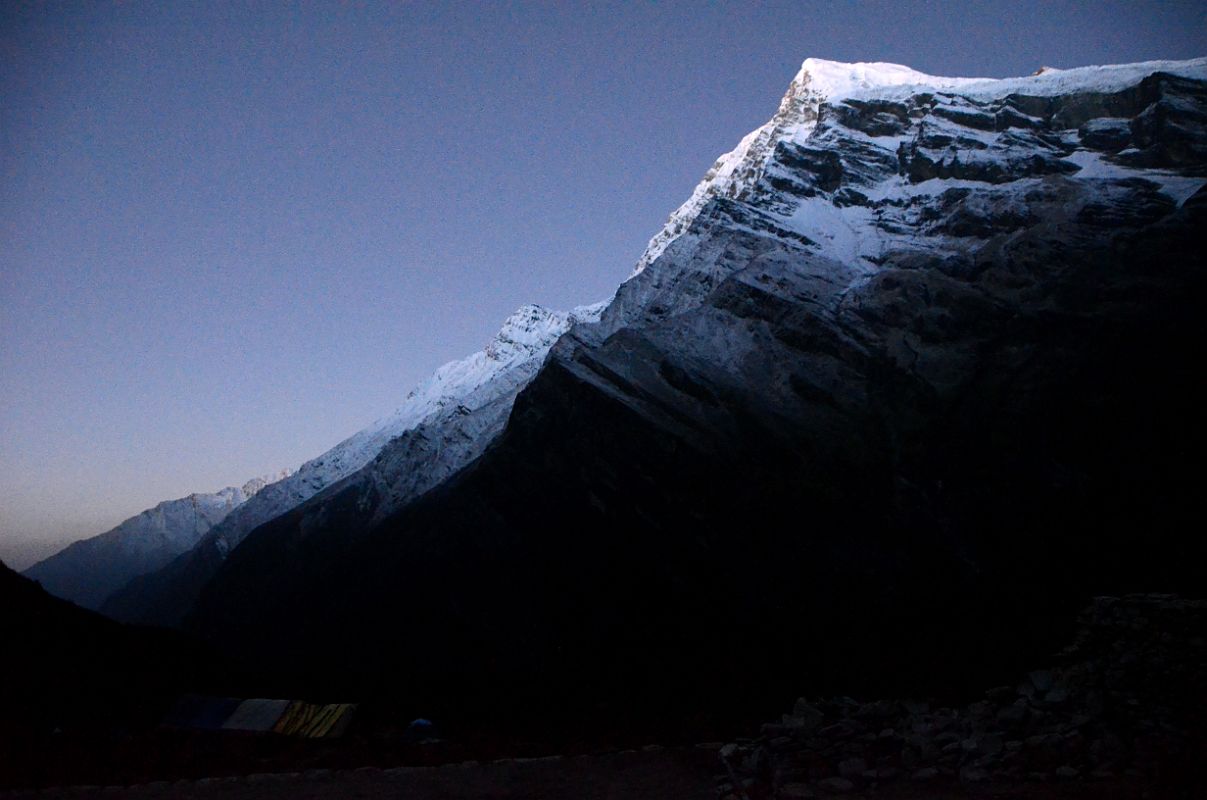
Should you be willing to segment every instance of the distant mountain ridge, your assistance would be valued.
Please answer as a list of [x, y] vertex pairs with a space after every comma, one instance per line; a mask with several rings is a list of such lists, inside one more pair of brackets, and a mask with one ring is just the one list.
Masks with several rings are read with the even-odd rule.
[[195, 493], [182, 498], [162, 502], [126, 520], [110, 531], [73, 543], [57, 553], [27, 568], [22, 574], [37, 581], [51, 594], [92, 610], [98, 610], [108, 597], [135, 577], [157, 570], [179, 555], [192, 549], [207, 532], [266, 486], [288, 475], [288, 470], [277, 474], [253, 478], [239, 487], [228, 487], [214, 493]]

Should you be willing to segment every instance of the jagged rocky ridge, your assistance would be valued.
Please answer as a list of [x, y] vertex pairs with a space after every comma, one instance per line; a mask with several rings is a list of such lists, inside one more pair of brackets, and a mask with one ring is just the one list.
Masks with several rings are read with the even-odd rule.
[[1202, 587], [1203, 542], [1190, 534], [1201, 473], [1184, 463], [1205, 444], [1202, 425], [1204, 336], [1198, 321], [1207, 215], [1207, 60], [1051, 72], [1012, 81], [935, 80], [886, 65], [840, 65], [806, 61], [775, 124], [757, 147], [739, 148], [732, 189], [705, 191], [651, 245], [651, 255], [594, 323], [572, 326], [515, 401], [501, 434], [473, 460], [414, 501], [387, 503], [390, 456], [421, 445], [422, 430], [396, 441], [372, 465], [249, 534], [204, 589], [187, 625], [231, 649], [312, 682], [415, 697], [451, 715], [541, 702], [542, 714], [657, 713], [660, 707], [759, 707], [810, 686], [858, 690], [974, 686], [1021, 668], [1065, 634], [1083, 600], [1094, 592]]
[[714, 198], [736, 199], [747, 196], [762, 175], [779, 142], [807, 137], [817, 122], [820, 105], [829, 98], [859, 90], [897, 85], [954, 86], [975, 81], [956, 78], [938, 78], [898, 65], [881, 63], [869, 64], [844, 64], [811, 58], [806, 60], [791, 83], [772, 119], [743, 138], [735, 149], [719, 158], [708, 171], [686, 202], [671, 214], [663, 228], [651, 240], [633, 272], [640, 272], [660, 255], [669, 243], [683, 234], [706, 204]]
[[180, 555], [189, 551], [212, 529], [273, 481], [287, 474], [251, 479], [240, 487], [228, 487], [215, 493], [196, 493], [180, 499], [165, 501], [126, 520], [112, 530], [72, 544], [25, 570], [24, 575], [39, 582], [50, 593], [92, 610], [98, 610], [110, 595], [136, 577], [158, 570]]
[[202, 588], [220, 568], [227, 555], [255, 528], [307, 502], [370, 465], [365, 477], [373, 483], [380, 496], [379, 514], [386, 514], [429, 489], [479, 455], [501, 429], [517, 391], [532, 378], [552, 343], [574, 323], [597, 319], [600, 306], [583, 306], [565, 314], [526, 304], [511, 315], [485, 349], [459, 361], [447, 363], [410, 393], [398, 410], [302, 465], [291, 475], [267, 487], [208, 532], [195, 546], [158, 570], [130, 582], [103, 604], [104, 613], [123, 621], [176, 626], [192, 606]]

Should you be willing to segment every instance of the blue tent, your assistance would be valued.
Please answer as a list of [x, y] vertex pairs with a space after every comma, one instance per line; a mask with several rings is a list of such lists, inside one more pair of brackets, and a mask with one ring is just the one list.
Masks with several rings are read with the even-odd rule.
[[249, 699], [242, 702], [221, 727], [227, 730], [236, 730], [265, 732], [272, 731], [286, 709], [289, 705], [289, 701], [273, 699]]
[[235, 698], [202, 696], [198, 695], [185, 695], [178, 700], [165, 718], [164, 724], [168, 726], [204, 730], [219, 730], [242, 701]]

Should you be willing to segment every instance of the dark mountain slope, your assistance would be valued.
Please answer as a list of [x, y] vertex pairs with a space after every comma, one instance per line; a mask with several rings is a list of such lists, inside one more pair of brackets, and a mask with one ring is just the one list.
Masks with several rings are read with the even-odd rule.
[[[841, 323], [776, 306], [749, 276], [734, 277], [696, 315], [716, 320], [719, 308], [741, 310], [738, 340], [759, 334], [795, 356], [777, 363], [774, 383], [787, 389], [774, 403], [741, 390], [741, 375], [700, 364], [689, 373], [656, 340], [677, 335], [678, 321], [648, 335], [618, 333], [599, 351], [566, 346], [520, 398], [505, 436], [470, 470], [413, 508], [370, 528], [359, 486], [271, 523], [235, 553], [198, 610], [197, 628], [240, 650], [406, 692], [443, 686], [451, 697], [474, 687], [529, 697], [556, 689], [602, 700], [614, 692], [666, 697], [776, 688], [734, 684], [753, 662], [766, 664], [766, 678], [936, 681], [975, 680], [1033, 654], [1088, 594], [1112, 589], [1195, 588], [1204, 546], [1191, 533], [1200, 474], [1184, 456], [1202, 451], [1203, 338], [1196, 328], [1203, 273], [1195, 268], [1206, 205], [1199, 199], [1120, 253], [1113, 242], [1062, 265], [1033, 308], [988, 316], [977, 349], [978, 368], [940, 395], [884, 353], [847, 341]], [[883, 340], [936, 319], [987, 311], [966, 285], [940, 273], [909, 269], [883, 271], [847, 307]], [[1064, 294], [1078, 306], [1120, 305], [1116, 317], [1052, 306]], [[840, 367], [848, 373], [827, 392], [828, 373]]]
[[4, 709], [0, 731], [7, 748], [30, 747], [57, 729], [68, 733], [81, 730], [113, 732], [157, 723], [164, 709], [183, 691], [213, 686], [231, 676], [211, 651], [177, 632], [124, 626], [47, 594], [38, 584], [0, 565], [0, 636], [5, 644], [4, 679], [0, 684], [0, 701]]

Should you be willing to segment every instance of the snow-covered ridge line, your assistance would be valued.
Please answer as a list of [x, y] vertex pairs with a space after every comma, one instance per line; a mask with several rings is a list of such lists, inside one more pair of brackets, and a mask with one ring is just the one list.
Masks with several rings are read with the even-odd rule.
[[257, 528], [311, 501], [328, 489], [363, 472], [365, 477], [358, 486], [373, 486], [380, 494], [378, 512], [385, 514], [406, 504], [476, 458], [504, 427], [516, 394], [533, 379], [554, 343], [575, 324], [596, 322], [606, 303], [558, 312], [527, 304], [512, 314], [485, 348], [461, 360], [448, 362], [410, 392], [399, 409], [303, 464], [292, 476], [268, 486], [213, 527], [190, 552], [154, 574], [126, 586], [109, 599], [102, 610], [120, 620], [165, 625], [178, 625], [197, 598], [197, 591], [215, 575], [219, 564]]
[[1037, 74], [1015, 78], [987, 79], [943, 78], [920, 81], [915, 84], [854, 88], [845, 93], [833, 95], [830, 99], [850, 98], [857, 99], [872, 98], [899, 99], [930, 88], [943, 90], [976, 100], [999, 99], [1015, 93], [1033, 96], [1047, 97], [1083, 92], [1117, 92], [1132, 86], [1155, 73], [1162, 72], [1197, 80], [1207, 80], [1207, 56], [1183, 61], [1159, 60], [1128, 64], [1089, 66], [1066, 69], [1045, 68]]
[[324, 454], [303, 464], [298, 473], [336, 457], [347, 463], [361, 461], [348, 474], [368, 462], [388, 440], [421, 423], [424, 419], [458, 401], [502, 371], [518, 362], [542, 356], [573, 323], [595, 321], [606, 303], [593, 305], [578, 307], [567, 313], [549, 310], [534, 304], [525, 304], [506, 319], [497, 334], [485, 348], [462, 359], [448, 362], [408, 393], [402, 405], [389, 416], [381, 418]]
[[997, 99], [1015, 93], [1037, 96], [1054, 96], [1078, 92], [1116, 92], [1131, 86], [1158, 71], [1196, 79], [1207, 79], [1207, 58], [1179, 61], [1152, 61], [1132, 64], [1084, 67], [1065, 70], [1046, 68], [1031, 76], [1001, 79], [932, 76], [901, 65], [882, 62], [845, 63], [811, 58], [805, 60], [790, 84], [775, 115], [769, 121], [743, 138], [735, 149], [720, 157], [710, 168], [687, 201], [671, 214], [661, 230], [652, 238], [629, 278], [639, 274], [688, 228], [706, 204], [714, 198], [740, 199], [759, 181], [778, 141], [788, 139], [803, 140], [815, 128], [821, 103], [845, 99], [900, 99], [926, 91], [943, 91], [977, 100]]
[[224, 555], [234, 548], [256, 527], [306, 501], [323, 490], [368, 465], [392, 440], [449, 410], [462, 406], [470, 411], [494, 401], [514, 388], [515, 379], [526, 378], [544, 358], [555, 341], [575, 324], [597, 321], [606, 303], [599, 303], [565, 312], [552, 311], [536, 305], [524, 305], [506, 319], [498, 332], [485, 348], [461, 360], [447, 362], [411, 391], [397, 411], [380, 419], [299, 467], [293, 475], [267, 488], [213, 529], [209, 537]]

